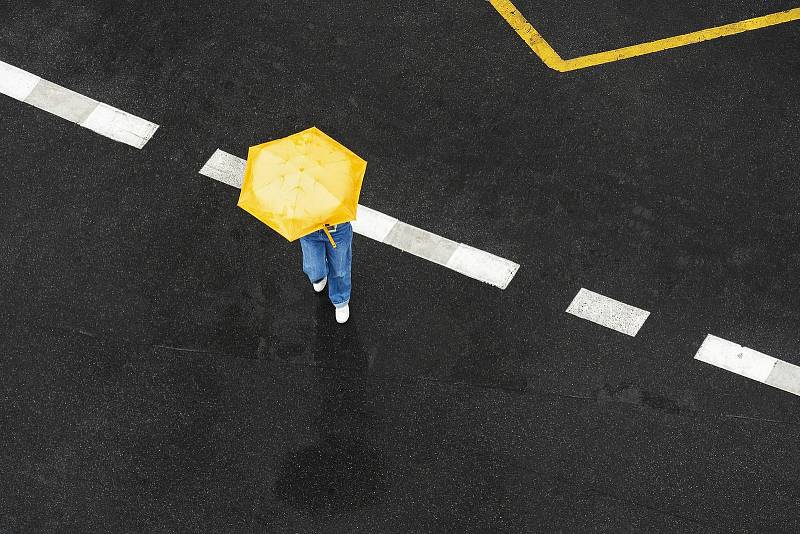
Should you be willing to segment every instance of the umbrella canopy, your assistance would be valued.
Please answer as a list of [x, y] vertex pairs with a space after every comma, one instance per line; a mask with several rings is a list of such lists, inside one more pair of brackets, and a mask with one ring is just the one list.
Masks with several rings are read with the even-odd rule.
[[290, 241], [295, 240], [317, 230], [323, 229], [327, 232], [326, 225], [333, 225], [355, 220], [359, 196], [367, 162], [315, 127], [287, 137], [258, 145], [249, 148], [244, 179], [237, 205], [250, 213]]

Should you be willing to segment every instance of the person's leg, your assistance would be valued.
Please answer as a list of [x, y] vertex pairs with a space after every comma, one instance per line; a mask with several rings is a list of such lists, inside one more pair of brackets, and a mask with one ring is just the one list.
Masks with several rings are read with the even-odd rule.
[[313, 284], [318, 283], [326, 277], [328, 273], [328, 268], [326, 262], [326, 251], [325, 242], [319, 239], [318, 232], [315, 232], [299, 239], [303, 255], [303, 270]]
[[338, 308], [346, 306], [349, 302], [351, 291], [352, 238], [352, 228], [350, 223], [337, 225], [337, 231], [331, 234], [338, 246], [333, 248], [329, 241], [325, 242], [329, 272], [328, 273], [329, 297], [332, 303]]

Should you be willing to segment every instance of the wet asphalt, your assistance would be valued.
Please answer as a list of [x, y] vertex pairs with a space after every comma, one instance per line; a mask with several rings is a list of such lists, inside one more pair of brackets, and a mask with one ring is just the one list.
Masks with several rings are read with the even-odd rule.
[[[432, 3], [419, 1], [189, 2], [59, 0], [0, 5], [0, 60], [162, 125], [141, 152], [6, 97], [0, 98], [0, 255], [0, 532], [796, 532], [799, 528], [800, 398], [692, 360], [707, 333], [800, 365], [800, 220], [797, 172], [800, 155], [800, 42], [797, 22], [563, 75], [544, 67], [487, 2]], [[314, 294], [300, 269], [300, 251], [235, 206], [237, 191], [197, 173], [216, 148], [245, 158], [248, 146], [316, 125], [369, 161], [361, 203], [416, 226], [518, 262], [522, 268], [504, 291], [356, 235], [350, 323], [338, 326], [329, 303]], [[518, 8], [565, 59], [797, 6], [778, 2], [682, 2], [670, 9], [651, 3], [581, 1], [572, 6], [519, 0]], [[563, 313], [581, 286], [652, 312], [635, 339]]]

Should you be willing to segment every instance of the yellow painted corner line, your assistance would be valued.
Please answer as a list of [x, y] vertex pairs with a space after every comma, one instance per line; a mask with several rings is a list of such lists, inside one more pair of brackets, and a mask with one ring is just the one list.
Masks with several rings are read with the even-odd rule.
[[800, 20], [800, 8], [797, 8], [684, 34], [566, 60], [562, 59], [559, 55], [524, 17], [510, 0], [487, 0], [494, 7], [539, 58], [550, 68], [560, 72], [566, 72], [622, 60], [723, 37], [793, 21]]

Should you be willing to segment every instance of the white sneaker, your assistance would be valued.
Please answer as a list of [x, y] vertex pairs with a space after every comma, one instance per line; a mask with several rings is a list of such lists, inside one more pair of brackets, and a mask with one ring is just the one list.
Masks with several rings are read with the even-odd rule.
[[316, 293], [321, 293], [326, 286], [327, 282], [327, 276], [320, 281], [316, 283], [312, 283], [313, 288]]
[[336, 321], [341, 324], [345, 323], [349, 318], [350, 313], [349, 310], [349, 304], [344, 306], [335, 308], [335, 313]]

